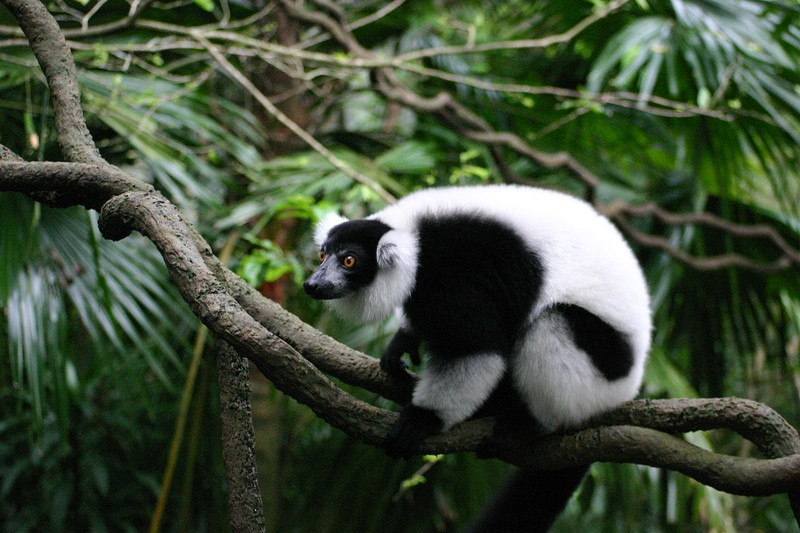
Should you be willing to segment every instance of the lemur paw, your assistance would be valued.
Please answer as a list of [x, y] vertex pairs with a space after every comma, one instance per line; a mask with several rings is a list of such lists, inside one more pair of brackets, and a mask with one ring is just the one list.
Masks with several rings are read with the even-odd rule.
[[440, 432], [443, 426], [442, 420], [431, 410], [409, 405], [401, 411], [399, 420], [391, 430], [384, 444], [385, 451], [390, 457], [406, 459], [416, 454], [419, 444], [426, 438]]
[[400, 357], [387, 357], [385, 356], [380, 359], [380, 366], [382, 370], [394, 377], [406, 377], [408, 366]]
[[407, 372], [408, 366], [403, 359], [403, 355], [407, 352], [410, 356], [411, 362], [416, 365], [420, 364], [420, 356], [419, 349], [420, 341], [412, 334], [405, 330], [401, 329], [394, 336], [387, 347], [385, 352], [381, 358], [380, 363], [381, 368], [390, 375], [397, 377], [407, 377]]

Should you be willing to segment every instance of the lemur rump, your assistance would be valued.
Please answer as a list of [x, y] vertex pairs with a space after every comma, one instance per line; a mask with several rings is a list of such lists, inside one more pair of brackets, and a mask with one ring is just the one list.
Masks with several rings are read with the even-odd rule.
[[570, 428], [637, 395], [650, 342], [651, 320], [647, 287], [637, 260], [615, 227], [583, 201], [554, 191], [511, 186], [487, 186], [431, 189], [414, 193], [366, 219], [349, 221], [333, 214], [323, 219], [315, 231], [322, 264], [303, 286], [311, 297], [326, 300], [343, 316], [371, 322], [399, 310], [402, 324], [380, 361], [384, 370], [404, 375], [403, 353], [418, 357], [420, 343], [427, 358], [410, 405], [405, 407], [386, 447], [392, 455], [411, 455], [423, 438], [447, 429], [491, 406], [491, 413], [502, 417], [523, 411], [542, 433]]

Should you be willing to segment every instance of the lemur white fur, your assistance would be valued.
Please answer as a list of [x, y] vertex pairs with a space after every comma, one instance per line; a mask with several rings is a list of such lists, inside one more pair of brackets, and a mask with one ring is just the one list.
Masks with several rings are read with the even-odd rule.
[[[415, 390], [412, 404], [434, 410], [447, 428], [473, 415], [476, 401], [470, 401], [476, 391], [447, 387], [447, 383], [468, 383], [482, 390], [494, 387], [510, 364], [515, 386], [533, 415], [548, 430], [574, 426], [635, 396], [640, 386], [650, 342], [651, 320], [647, 286], [637, 261], [629, 247], [615, 227], [585, 202], [560, 192], [516, 186], [485, 186], [429, 189], [414, 193], [368, 218], [380, 221], [393, 228], [381, 238], [378, 248], [379, 269], [373, 283], [353, 294], [328, 302], [342, 316], [363, 321], [375, 321], [400, 308], [413, 291], [417, 272], [417, 228], [421, 217], [454, 214], [475, 214], [501, 222], [518, 234], [540, 258], [544, 269], [539, 296], [529, 313], [526, 331], [516, 344], [514, 357], [506, 359], [496, 354], [472, 355], [468, 360], [445, 370], [427, 365]], [[595, 367], [589, 357], [575, 345], [562, 317], [547, 311], [555, 304], [572, 304], [586, 309], [626, 336], [632, 348], [633, 364], [626, 376], [610, 381]], [[333, 227], [345, 220], [333, 215], [324, 219], [316, 230], [315, 239], [322, 246]]]

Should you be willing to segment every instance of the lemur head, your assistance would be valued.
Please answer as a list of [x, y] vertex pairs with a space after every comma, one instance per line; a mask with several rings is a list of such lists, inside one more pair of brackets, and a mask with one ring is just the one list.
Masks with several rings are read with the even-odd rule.
[[370, 321], [381, 318], [403, 303], [413, 288], [417, 262], [417, 241], [410, 233], [394, 229], [378, 219], [365, 219], [350, 221], [337, 215], [329, 215], [320, 221], [315, 231], [315, 240], [320, 248], [320, 266], [304, 283], [305, 292], [314, 299], [332, 300], [331, 304], [340, 314], [361, 320]]

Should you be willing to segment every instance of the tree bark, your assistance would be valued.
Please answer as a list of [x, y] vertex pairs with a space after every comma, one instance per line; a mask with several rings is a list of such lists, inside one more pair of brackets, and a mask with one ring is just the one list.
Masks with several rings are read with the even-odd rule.
[[238, 355], [226, 341], [218, 340], [216, 344], [216, 362], [220, 396], [222, 445], [223, 460], [225, 465], [229, 501], [228, 510], [232, 530], [236, 533], [259, 533], [265, 531], [265, 520], [255, 455], [255, 438], [253, 429], [249, 381], [248, 360]]

